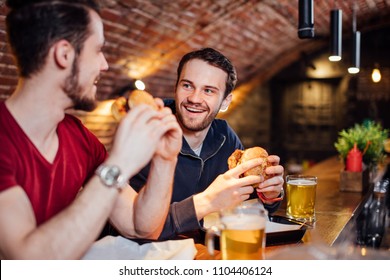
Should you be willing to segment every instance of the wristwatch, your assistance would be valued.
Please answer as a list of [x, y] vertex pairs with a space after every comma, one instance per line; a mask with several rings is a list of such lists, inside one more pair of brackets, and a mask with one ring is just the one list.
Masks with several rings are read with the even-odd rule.
[[126, 186], [126, 181], [124, 177], [121, 174], [120, 168], [115, 165], [110, 165], [102, 164], [96, 169], [95, 173], [100, 179], [102, 183], [106, 186], [111, 188], [111, 187], [119, 189], [121, 189]]

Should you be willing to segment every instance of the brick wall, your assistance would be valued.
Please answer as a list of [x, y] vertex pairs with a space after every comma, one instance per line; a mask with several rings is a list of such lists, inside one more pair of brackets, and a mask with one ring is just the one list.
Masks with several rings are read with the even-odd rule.
[[[147, 84], [148, 90], [158, 97], [172, 97], [177, 63], [184, 53], [197, 48], [209, 46], [221, 50], [235, 65], [239, 74], [239, 84], [245, 84], [255, 77], [259, 79], [268, 79], [285, 66], [298, 59], [301, 52], [312, 52], [328, 46], [329, 32], [329, 11], [336, 5], [331, 1], [316, 1], [314, 6], [316, 38], [312, 40], [300, 40], [297, 36], [298, 10], [297, 1], [285, 0], [271, 1], [249, 0], [227, 0], [215, 1], [211, 0], [193, 1], [184, 0], [166, 1], [134, 0], [101, 0], [106, 41], [105, 54], [110, 66], [109, 72], [103, 73], [98, 92], [99, 100], [106, 100], [116, 91], [135, 79], [143, 79]], [[386, 26], [390, 13], [390, 1], [376, 0], [347, 0], [337, 1], [337, 6], [343, 10], [343, 27], [346, 39], [350, 35], [352, 7], [356, 3], [358, 18], [358, 26], [367, 30], [371, 27]], [[12, 86], [16, 84], [15, 76], [16, 72], [5, 44], [5, 16], [7, 12], [4, 1], [0, 1], [0, 98], [3, 99], [12, 92]]]
[[113, 138], [118, 125], [118, 121], [114, 118], [111, 112], [111, 105], [113, 102], [113, 100], [107, 100], [99, 103], [98, 107], [93, 111], [88, 113], [81, 111], [70, 111], [68, 112], [78, 117], [89, 130], [96, 135], [99, 139], [105, 146], [108, 151], [111, 149]]
[[[198, 1], [176, 0], [178, 1], [114, 0], [103, 0], [104, 6], [102, 13], [107, 44], [105, 51], [110, 67], [109, 71], [104, 74], [99, 84], [98, 95], [99, 100], [107, 100], [120, 89], [132, 82], [136, 78], [143, 78], [147, 86], [147, 90], [159, 97], [172, 97], [175, 80], [177, 63], [183, 54], [192, 49], [207, 46], [215, 47], [228, 56], [236, 66], [241, 87], [256, 81], [245, 94], [235, 100], [226, 114], [220, 114], [221, 118], [227, 119], [247, 147], [257, 145], [272, 149], [283, 132], [271, 124], [279, 117], [280, 111], [274, 109], [273, 94], [266, 84], [268, 80], [285, 67], [294, 61], [301, 60], [300, 52], [312, 53], [328, 46], [329, 30], [329, 10], [333, 4], [329, 1], [315, 1], [315, 26], [318, 37], [314, 40], [299, 40], [296, 35], [297, 21], [297, 1], [257, 1], [235, 0], [214, 1], [210, 0]], [[351, 24], [352, 3], [356, 2], [358, 6], [358, 27], [369, 29], [388, 25], [390, 10], [390, 4], [383, 0], [357, 1], [337, 1], [343, 11], [343, 26], [347, 40]], [[0, 100], [3, 100], [12, 93], [17, 81], [17, 75], [13, 60], [6, 45], [5, 26], [4, 22], [7, 11], [4, 5], [4, 1], [0, 1]], [[108, 103], [102, 102], [103, 111], [88, 113], [74, 112], [100, 139], [109, 149], [117, 124], [106, 107]], [[374, 113], [388, 111], [388, 102], [372, 101], [367, 110], [367, 100], [361, 97], [353, 116], [355, 121], [365, 117], [368, 110]], [[371, 96], [372, 91], [381, 97], [388, 97], [389, 86], [382, 83], [371, 89], [367, 79], [365, 83], [358, 83], [359, 96]], [[364, 42], [373, 44], [378, 36], [371, 40], [366, 40], [366, 33], [362, 33], [362, 55], [365, 49]], [[388, 46], [385, 55], [380, 56], [383, 60], [381, 67], [387, 61], [388, 68]], [[363, 55], [362, 63], [366, 63], [367, 55]], [[349, 104], [356, 105], [351, 97]], [[389, 75], [390, 71], [384, 71], [384, 75]], [[379, 54], [377, 50], [371, 54]]]

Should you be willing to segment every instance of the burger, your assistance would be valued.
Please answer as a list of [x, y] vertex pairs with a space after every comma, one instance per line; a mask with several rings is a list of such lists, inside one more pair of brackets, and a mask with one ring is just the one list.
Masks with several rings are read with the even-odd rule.
[[159, 109], [152, 95], [146, 91], [140, 90], [134, 90], [129, 93], [129, 97], [127, 98], [123, 96], [120, 97], [115, 100], [111, 107], [111, 111], [114, 117], [117, 121], [119, 121], [126, 115], [129, 110], [140, 104], [146, 104], [153, 108], [154, 110], [158, 110]]
[[128, 102], [129, 108], [131, 109], [138, 105], [143, 104], [145, 104], [151, 107], [155, 110], [157, 110], [159, 109], [155, 101], [153, 96], [149, 93], [143, 90], [135, 90], [133, 91], [132, 91], [129, 97]]
[[[241, 177], [252, 175], [262, 176], [265, 180], [273, 176], [265, 173], [266, 168], [272, 165], [267, 159], [268, 155], [267, 151], [260, 147], [254, 147], [243, 150], [238, 149], [234, 151], [228, 159], [228, 166], [230, 170], [240, 164], [252, 159], [259, 158], [264, 159], [260, 165], [248, 170], [241, 175]], [[263, 203], [268, 202], [274, 202], [283, 200], [284, 192], [282, 187], [281, 196], [274, 198], [267, 198], [263, 192], [257, 192], [258, 196]], [[258, 184], [254, 184], [253, 187], [256, 188], [258, 187]]]
[[253, 168], [248, 170], [242, 174], [242, 177], [253, 175], [261, 175], [266, 180], [269, 176], [265, 171], [267, 167], [272, 165], [267, 161], [268, 154], [266, 150], [260, 147], [254, 147], [243, 150], [238, 150], [240, 149], [235, 150], [232, 154], [228, 159], [228, 164], [229, 170], [249, 160], [257, 158], [262, 158], [263, 160], [262, 164]]

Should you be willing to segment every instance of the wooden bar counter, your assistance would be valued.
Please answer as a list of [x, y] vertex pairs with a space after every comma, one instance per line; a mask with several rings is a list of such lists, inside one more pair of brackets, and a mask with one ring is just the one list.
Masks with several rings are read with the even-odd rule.
[[[344, 168], [337, 156], [336, 156], [323, 161], [302, 173], [319, 177], [316, 194], [316, 203], [315, 207], [316, 215], [316, 221], [313, 229], [307, 231], [303, 239], [305, 241], [310, 242], [310, 237], [318, 238], [330, 246], [334, 243], [336, 239], [358, 209], [366, 194], [359, 192], [342, 192], [339, 187], [340, 183], [340, 171]], [[286, 198], [275, 214], [285, 216], [286, 206]]]
[[[318, 183], [316, 195], [316, 203], [315, 207], [316, 213], [316, 221], [313, 227], [306, 230], [305, 234], [299, 243], [266, 247], [266, 258], [281, 249], [290, 248], [294, 246], [303, 246], [311, 244], [321, 244], [328, 248], [334, 245], [340, 234], [343, 230], [347, 232], [346, 227], [355, 215], [358, 215], [363, 203], [368, 195], [361, 192], [348, 192], [340, 191], [340, 171], [344, 168], [337, 155], [321, 162], [306, 170], [303, 174], [318, 176]], [[195, 259], [210, 259], [205, 246], [201, 244], [197, 244], [198, 253]], [[279, 209], [273, 215], [286, 216], [286, 200], [285, 198]], [[216, 259], [221, 258], [217, 253]]]

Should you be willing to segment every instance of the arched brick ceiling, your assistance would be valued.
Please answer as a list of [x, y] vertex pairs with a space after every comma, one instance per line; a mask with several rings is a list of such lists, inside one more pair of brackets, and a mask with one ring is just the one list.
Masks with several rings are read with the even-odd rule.
[[[331, 9], [336, 7], [343, 10], [343, 33], [346, 38], [350, 33], [352, 21], [352, 8], [355, 3], [357, 10], [357, 26], [361, 32], [389, 24], [390, 0], [348, 0], [330, 1], [314, 0], [314, 14], [316, 38], [302, 40], [297, 37], [298, 15], [298, 0], [151, 0], [102, 0], [102, 15], [105, 25], [106, 46], [105, 53], [110, 65], [110, 70], [101, 78], [98, 95], [104, 100], [134, 79], [143, 79], [147, 85], [147, 90], [159, 97], [172, 97], [176, 75], [176, 68], [179, 60], [183, 54], [191, 50], [206, 46], [220, 50], [230, 58], [237, 68], [240, 85], [255, 81], [260, 82], [268, 79], [285, 66], [298, 59], [302, 51], [311, 52], [327, 47], [329, 36], [329, 14]], [[12, 63], [5, 47], [4, 22], [6, 11], [4, 5], [0, 10], [0, 78], [7, 79], [8, 88], [4, 84], [0, 90], [3, 96], [10, 93], [16, 81], [15, 72], [4, 64]]]

